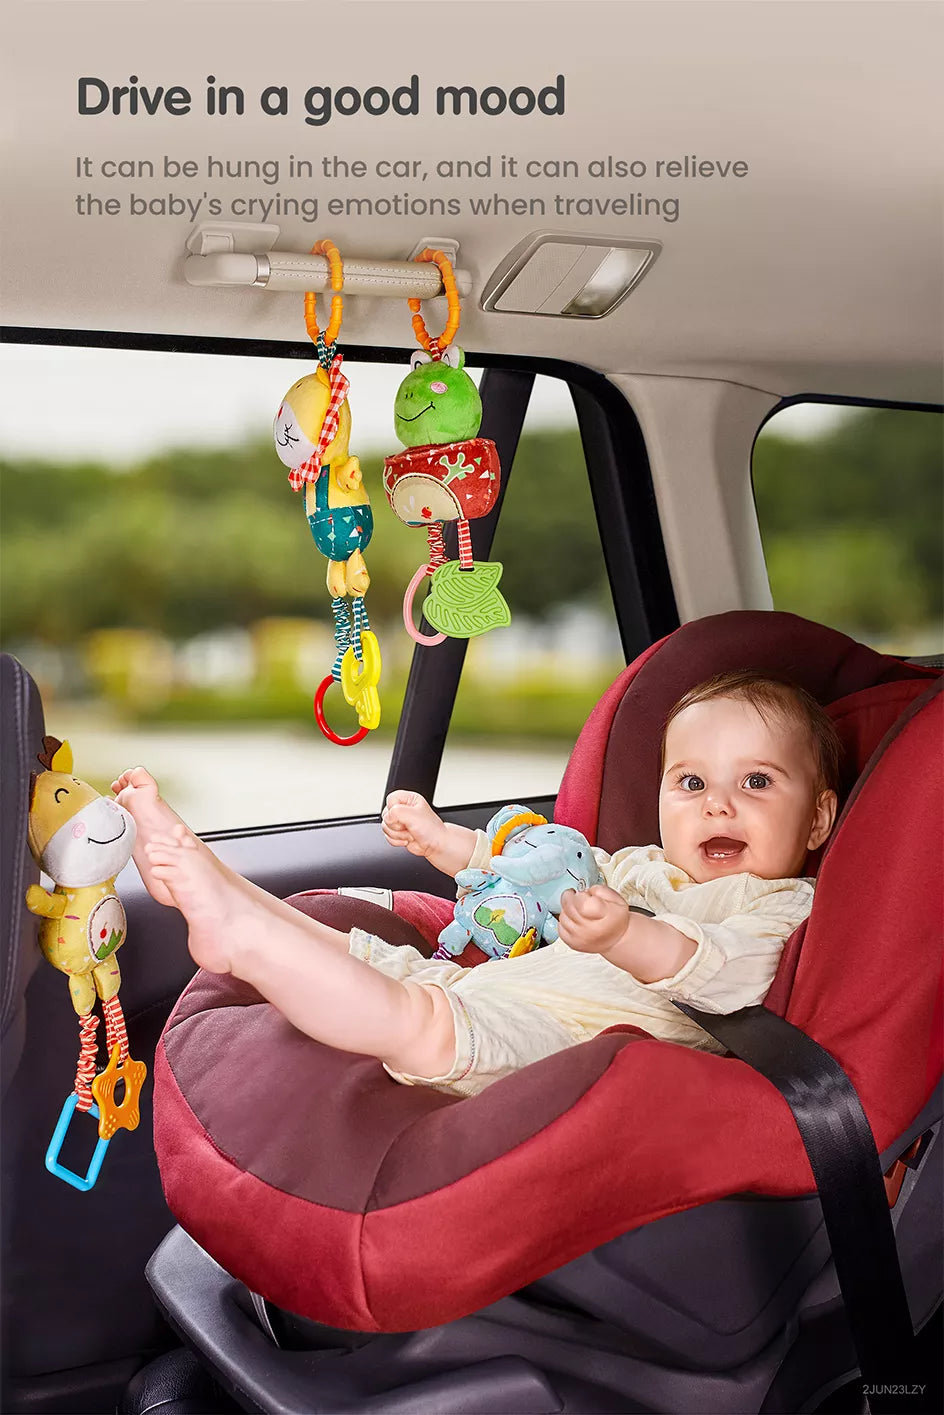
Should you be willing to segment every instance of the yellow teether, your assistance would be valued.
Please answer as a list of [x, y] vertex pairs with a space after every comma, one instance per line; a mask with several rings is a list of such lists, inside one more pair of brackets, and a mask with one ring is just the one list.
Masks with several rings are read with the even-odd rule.
[[525, 954], [533, 950], [536, 945], [536, 931], [534, 927], [531, 927], [521, 936], [516, 941], [509, 951], [508, 957], [513, 957]]
[[358, 661], [353, 647], [348, 648], [341, 661], [340, 681], [345, 700], [355, 709], [360, 726], [372, 730], [379, 726], [381, 715], [381, 708], [377, 685], [379, 681], [382, 665], [378, 640], [372, 631], [366, 629], [361, 637], [362, 659]]

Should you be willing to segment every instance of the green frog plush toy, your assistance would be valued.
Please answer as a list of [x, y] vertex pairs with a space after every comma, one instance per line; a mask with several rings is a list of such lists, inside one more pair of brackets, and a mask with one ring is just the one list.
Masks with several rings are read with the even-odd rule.
[[[421, 350], [413, 355], [410, 371], [399, 387], [394, 404], [394, 430], [407, 450], [384, 459], [384, 488], [392, 510], [406, 525], [428, 528], [430, 562], [418, 569], [406, 592], [403, 609], [405, 628], [420, 643], [439, 643], [445, 636], [470, 637], [510, 622], [510, 611], [498, 588], [503, 565], [473, 560], [469, 520], [487, 514], [496, 504], [500, 486], [500, 465], [494, 442], [477, 436], [482, 416], [481, 398], [465, 367], [463, 350], [450, 346], [437, 361]], [[427, 575], [433, 577], [423, 614], [439, 632], [436, 636], [422, 636], [413, 625], [412, 600], [419, 583]], [[444, 522], [457, 522], [459, 561], [448, 560], [441, 534]]]

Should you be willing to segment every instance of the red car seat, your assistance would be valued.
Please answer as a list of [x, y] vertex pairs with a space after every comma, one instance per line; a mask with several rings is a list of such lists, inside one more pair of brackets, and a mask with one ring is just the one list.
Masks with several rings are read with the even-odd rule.
[[[155, 1143], [168, 1203], [187, 1233], [235, 1278], [282, 1309], [334, 1331], [451, 1333], [417, 1352], [415, 1336], [382, 1356], [393, 1386], [434, 1381], [422, 1410], [760, 1410], [775, 1385], [789, 1402], [791, 1361], [800, 1309], [827, 1310], [833, 1283], [809, 1161], [788, 1104], [764, 1076], [740, 1060], [686, 1049], [624, 1026], [548, 1058], [466, 1100], [394, 1084], [374, 1060], [338, 1052], [299, 1034], [247, 985], [200, 973], [169, 1020], [155, 1066]], [[941, 701], [936, 673], [874, 652], [836, 632], [781, 613], [739, 612], [687, 624], [623, 671], [588, 719], [564, 777], [554, 815], [606, 849], [656, 840], [661, 723], [682, 692], [714, 673], [747, 666], [788, 675], [828, 706], [844, 742], [847, 800], [821, 862], [813, 913], [789, 941], [766, 1006], [824, 1047], [852, 1079], [886, 1166], [920, 1136], [923, 1183], [939, 1163], [941, 812]], [[400, 895], [394, 915], [359, 899], [304, 894], [295, 906], [336, 924], [369, 928], [393, 941], [432, 944], [443, 921], [443, 900]], [[904, 1273], [917, 1325], [941, 1302], [941, 1285], [927, 1247], [940, 1242], [940, 1215], [923, 1212], [898, 1232], [914, 1256]], [[198, 1250], [178, 1232], [151, 1276], [160, 1301], [182, 1329], [188, 1320], [174, 1307], [184, 1271]], [[444, 1365], [489, 1364], [496, 1394], [453, 1408], [440, 1386]], [[354, 1378], [354, 1409], [399, 1410], [398, 1404], [355, 1404], [378, 1389], [377, 1362], [360, 1351], [372, 1375]], [[493, 1366], [526, 1348], [535, 1359], [529, 1373]], [[856, 1364], [844, 1354], [819, 1383], [824, 1389]], [[849, 1347], [840, 1311], [834, 1347]]]

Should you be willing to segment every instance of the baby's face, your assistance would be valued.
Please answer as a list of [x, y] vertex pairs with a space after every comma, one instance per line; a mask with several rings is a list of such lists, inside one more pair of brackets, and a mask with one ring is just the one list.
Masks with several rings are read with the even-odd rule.
[[807, 853], [826, 840], [835, 814], [836, 798], [832, 791], [817, 792], [817, 769], [803, 726], [773, 713], [767, 722], [752, 704], [738, 699], [720, 698], [693, 704], [671, 721], [666, 738], [665, 765], [660, 791], [660, 827], [665, 857], [697, 882], [745, 872], [770, 880], [801, 875]]

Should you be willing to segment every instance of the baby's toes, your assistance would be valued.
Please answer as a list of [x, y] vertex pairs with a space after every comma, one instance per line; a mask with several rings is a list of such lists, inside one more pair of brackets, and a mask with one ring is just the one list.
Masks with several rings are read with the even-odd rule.
[[170, 863], [178, 858], [180, 847], [177, 841], [167, 836], [155, 837], [144, 845], [145, 855], [150, 862], [163, 864]]

